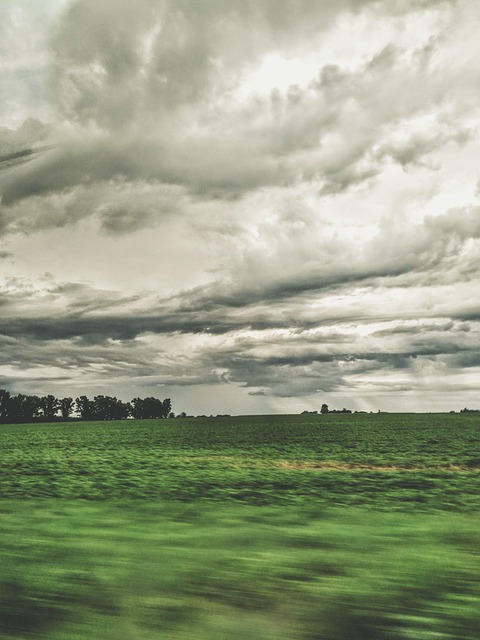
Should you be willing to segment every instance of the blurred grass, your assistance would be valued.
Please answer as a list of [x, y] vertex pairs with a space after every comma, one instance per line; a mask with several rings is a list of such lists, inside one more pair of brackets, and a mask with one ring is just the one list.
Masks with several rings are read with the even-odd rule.
[[113, 504], [46, 500], [0, 503], [1, 566], [0, 585], [0, 638], [48, 638], [52, 640], [75, 640], [80, 638], [149, 640], [154, 638], [237, 639], [394, 640], [431, 638], [477, 640], [479, 627], [480, 516], [471, 514], [458, 516], [375, 513], [353, 508], [323, 510], [317, 507], [263, 507], [165, 502]]

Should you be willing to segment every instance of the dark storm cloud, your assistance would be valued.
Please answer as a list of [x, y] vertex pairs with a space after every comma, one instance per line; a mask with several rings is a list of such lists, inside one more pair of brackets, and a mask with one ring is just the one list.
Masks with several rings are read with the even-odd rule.
[[35, 155], [46, 151], [51, 150], [52, 147], [48, 146], [41, 146], [35, 149], [28, 148], [20, 151], [12, 152], [8, 154], [0, 156], [0, 165], [4, 166], [7, 165], [9, 166], [18, 162], [20, 163], [30, 159]]
[[[282, 172], [269, 157], [263, 157], [255, 147], [255, 142], [237, 140], [230, 146], [221, 141], [207, 138], [199, 139], [193, 144], [179, 144], [169, 142], [167, 148], [163, 149], [163, 141], [134, 140], [119, 142], [104, 138], [88, 143], [73, 143], [55, 150], [20, 168], [3, 180], [2, 205], [9, 206], [25, 198], [72, 189], [78, 185], [89, 187], [92, 183], [117, 179], [126, 179], [130, 181], [156, 180], [162, 183], [183, 185], [196, 192], [224, 191], [228, 194], [265, 185], [284, 182]], [[231, 153], [238, 154], [234, 164]]]
[[458, 353], [448, 357], [445, 360], [446, 364], [452, 369], [480, 367], [480, 350], [473, 350], [468, 352]]
[[[135, 121], [139, 109], [149, 117], [154, 113], [157, 118], [183, 104], [190, 104], [203, 98], [218, 83], [229, 83], [228, 74], [273, 46], [297, 44], [303, 39], [327, 27], [342, 10], [354, 7], [359, 3], [348, 1], [318, 3], [311, 0], [266, 0], [259, 2], [240, 0], [209, 2], [184, 1], [178, 2], [142, 0], [135, 6], [106, 1], [101, 3], [83, 0], [74, 4], [64, 19], [56, 43], [59, 89], [64, 96], [62, 107], [67, 118], [96, 124], [109, 130], [116, 130]], [[131, 92], [132, 85], [140, 89], [142, 100]], [[92, 66], [98, 75], [92, 77]]]
[[[3, 319], [0, 324], [1, 334], [18, 339], [23, 338], [42, 341], [80, 339], [86, 344], [102, 344], [111, 340], [131, 341], [144, 334], [196, 333], [217, 336], [245, 329], [262, 332], [275, 329], [306, 330], [321, 326], [332, 326], [352, 319], [349, 315], [342, 318], [308, 318], [297, 317], [294, 313], [276, 321], [274, 309], [269, 320], [255, 322], [253, 310], [251, 315], [240, 316], [233, 314], [222, 321], [221, 316], [226, 310], [219, 308], [212, 312], [187, 314], [174, 309], [159, 311], [157, 315], [119, 312], [115, 314], [109, 313], [84, 315], [71, 313], [51, 318], [36, 317]], [[421, 332], [427, 337], [418, 336], [414, 331], [405, 331], [402, 327], [375, 333], [382, 337], [392, 337], [398, 334], [409, 337], [404, 355], [410, 357], [416, 355], [431, 355], [450, 353], [472, 348], [479, 336], [463, 331], [445, 332], [432, 325], [430, 330], [425, 329]], [[284, 354], [272, 356], [271, 364], [304, 363], [315, 360], [326, 361], [338, 358], [344, 359], [352, 356], [368, 359], [373, 355], [357, 347], [345, 351], [340, 334], [331, 337], [337, 346], [334, 352], [326, 353], [315, 351], [288, 356]], [[268, 337], [260, 336], [258, 345], [269, 345]], [[385, 312], [384, 317], [376, 320], [390, 321], [395, 315]], [[300, 342], [306, 345], [316, 339], [301, 336]], [[241, 343], [235, 346], [240, 352], [246, 350], [247, 344]], [[363, 321], [368, 322], [373, 319], [372, 313], [365, 313]], [[355, 321], [361, 321], [360, 316]]]
[[[218, 370], [222, 372], [219, 379], [228, 384], [239, 384], [255, 391], [249, 392], [255, 395], [285, 397], [302, 397], [321, 392], [327, 393], [341, 389], [347, 389], [355, 384], [351, 381], [355, 376], [372, 373], [377, 374], [409, 372], [417, 366], [450, 363], [454, 367], [464, 361], [475, 367], [478, 359], [469, 352], [459, 353], [452, 356], [447, 352], [426, 349], [424, 353], [372, 353], [338, 354], [334, 356], [324, 356], [314, 353], [288, 357], [279, 356], [259, 357], [236, 349], [206, 354], [203, 361], [205, 370]], [[403, 390], [415, 390], [415, 381], [408, 384], [402, 383]], [[384, 384], [393, 391], [401, 386], [397, 384], [390, 382]]]
[[[253, 360], [246, 358], [239, 358], [232, 362], [226, 363], [229, 367], [225, 382], [240, 384], [248, 388], [256, 388], [260, 387], [264, 395], [274, 395], [280, 397], [301, 397], [320, 392], [330, 392], [345, 385], [345, 376], [337, 362], [313, 362], [308, 365], [302, 364], [271, 364], [258, 360]], [[221, 361], [221, 356], [217, 359]]]
[[[326, 393], [350, 386], [350, 377], [369, 373], [407, 371], [424, 363], [444, 363], [451, 368], [459, 366], [477, 366], [479, 334], [478, 325], [468, 327], [464, 323], [426, 322], [418, 333], [408, 332], [402, 322], [394, 322], [390, 330], [378, 331], [358, 342], [348, 328], [331, 319], [322, 333], [314, 333], [322, 323], [317, 317], [317, 328], [306, 329], [299, 318], [283, 316], [276, 326], [285, 333], [274, 335], [275, 315], [273, 308], [271, 321], [250, 337], [241, 333], [251, 331], [249, 318], [231, 314], [221, 323], [221, 308], [202, 314], [197, 311], [190, 315], [171, 306], [156, 315], [123, 311], [111, 314], [103, 291], [104, 303], [100, 305], [92, 300], [84, 314], [80, 309], [48, 318], [37, 317], [2, 319], [0, 326], [1, 363], [19, 372], [45, 367], [79, 377], [77, 386], [90, 375], [114, 380], [127, 379], [132, 383], [137, 379], [144, 384], [156, 384], [189, 386], [209, 383], [239, 385], [268, 396], [287, 397], [301, 397], [321, 391]], [[183, 335], [188, 339], [192, 332], [206, 337], [203, 345], [186, 353], [182, 349], [164, 356], [157, 348], [153, 362], [151, 348], [138, 339], [145, 335]], [[56, 293], [75, 294], [76, 284], [54, 288]], [[112, 299], [113, 308], [126, 302]], [[215, 332], [209, 330], [207, 323], [217, 326]], [[21, 296], [16, 296], [15, 305], [22, 304]]]
[[0, 336], [0, 361], [2, 365], [14, 364], [20, 370], [28, 370], [34, 366], [57, 367], [64, 370], [67, 374], [77, 369], [81, 370], [85, 367], [103, 367], [107, 369], [112, 366], [112, 358], [115, 362], [115, 369], [117, 373], [123, 371], [125, 375], [131, 374], [135, 371], [152, 372], [151, 359], [146, 351], [135, 349], [127, 343], [116, 343], [112, 341], [102, 345], [93, 345], [83, 344], [81, 350], [75, 341], [56, 339], [46, 341], [35, 339], [26, 341], [21, 338]]

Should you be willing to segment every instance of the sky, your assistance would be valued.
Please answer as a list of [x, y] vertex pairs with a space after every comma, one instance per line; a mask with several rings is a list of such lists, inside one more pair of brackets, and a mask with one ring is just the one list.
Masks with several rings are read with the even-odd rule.
[[174, 411], [195, 414], [295, 413], [329, 407], [365, 411], [446, 411], [480, 407], [480, 93], [480, 4], [475, 0], [135, 0], [1, 0], [0, 15], [0, 386], [14, 392], [70, 396], [106, 394], [129, 400], [137, 396], [171, 397]]

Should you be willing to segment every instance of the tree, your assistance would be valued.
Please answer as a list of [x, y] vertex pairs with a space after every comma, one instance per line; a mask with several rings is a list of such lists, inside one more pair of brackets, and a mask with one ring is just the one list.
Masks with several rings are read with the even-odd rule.
[[162, 418], [168, 418], [171, 412], [172, 406], [171, 400], [168, 398], [163, 401], [163, 411]]
[[329, 413], [329, 409], [327, 404], [322, 404], [321, 409], [321, 414], [325, 414]]
[[9, 402], [8, 417], [11, 422], [31, 422], [35, 418], [39, 416], [39, 412], [41, 408], [41, 400], [39, 397], [22, 394], [19, 394], [10, 398]]
[[100, 395], [95, 397], [93, 402], [94, 406], [94, 412], [95, 418], [103, 420], [115, 420], [124, 419], [130, 415], [130, 405], [121, 401], [114, 397]]
[[95, 415], [94, 406], [94, 402], [90, 400], [87, 396], [80, 396], [75, 402], [76, 408], [78, 412], [83, 420], [90, 420], [94, 419]]
[[60, 401], [53, 395], [50, 394], [40, 398], [40, 407], [45, 418], [50, 419], [54, 418], [60, 406]]
[[60, 400], [60, 407], [62, 418], [67, 419], [69, 418], [74, 408], [74, 402], [72, 398], [70, 397], [66, 397]]
[[9, 416], [9, 413], [11, 398], [10, 392], [4, 389], [0, 389], [0, 422], [6, 422]]
[[63, 419], [67, 420], [75, 409], [83, 420], [122, 420], [130, 416], [140, 419], [163, 419], [173, 416], [171, 399], [162, 400], [153, 397], [135, 398], [131, 403], [121, 401], [115, 397], [100, 395], [95, 396], [93, 400], [84, 395], [75, 399], [75, 403], [71, 397], [58, 399], [51, 394], [41, 397], [31, 395], [20, 394], [13, 396], [6, 389], [0, 389], [0, 423], [13, 422], [30, 422], [40, 419], [54, 419], [60, 410]]
[[144, 400], [138, 397], [131, 400], [131, 408], [132, 406], [131, 413], [132, 417], [136, 419], [141, 419], [145, 418], [145, 411]]
[[149, 419], [164, 418], [168, 417], [172, 407], [170, 398], [163, 401], [153, 397], [141, 398], [138, 397], [133, 399], [131, 404], [132, 408], [132, 416], [137, 419]]

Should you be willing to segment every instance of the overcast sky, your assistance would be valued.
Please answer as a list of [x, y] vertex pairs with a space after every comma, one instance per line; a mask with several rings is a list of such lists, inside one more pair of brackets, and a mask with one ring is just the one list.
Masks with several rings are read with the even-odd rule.
[[356, 410], [438, 411], [480, 407], [480, 39], [480, 3], [476, 0], [49, 0], [2, 0], [0, 7], [0, 386], [12, 391], [63, 396], [110, 394], [128, 400], [136, 396], [171, 397], [174, 410], [197, 414], [298, 412], [328, 406]]

